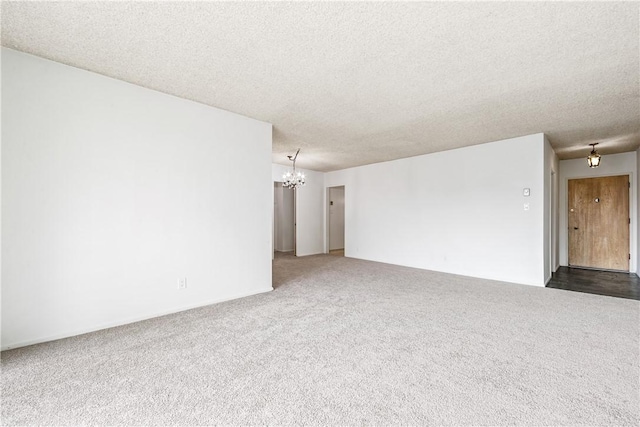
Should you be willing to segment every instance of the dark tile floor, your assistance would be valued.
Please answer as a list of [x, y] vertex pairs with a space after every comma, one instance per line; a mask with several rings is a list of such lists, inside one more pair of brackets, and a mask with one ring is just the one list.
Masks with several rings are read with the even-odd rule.
[[546, 287], [615, 297], [640, 300], [640, 278], [634, 273], [603, 271], [565, 267], [560, 267], [553, 275]]

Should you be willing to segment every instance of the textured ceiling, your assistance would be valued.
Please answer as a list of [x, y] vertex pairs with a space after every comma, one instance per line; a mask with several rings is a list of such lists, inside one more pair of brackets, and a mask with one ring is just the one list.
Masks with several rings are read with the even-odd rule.
[[391, 3], [216, 3], [156, 2], [42, 3], [2, 1], [2, 45], [272, 123], [274, 127], [273, 162], [287, 164], [287, 156], [301, 146], [298, 166], [325, 171], [434, 152], [539, 132], [546, 132], [560, 158], [586, 157], [589, 143], [598, 142], [601, 154], [635, 150], [640, 144], [639, 3]]

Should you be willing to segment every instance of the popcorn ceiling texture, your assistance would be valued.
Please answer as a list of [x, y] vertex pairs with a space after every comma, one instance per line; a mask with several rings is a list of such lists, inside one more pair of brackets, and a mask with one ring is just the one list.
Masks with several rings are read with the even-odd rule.
[[2, 45], [274, 124], [273, 162], [288, 164], [287, 156], [302, 148], [298, 166], [323, 171], [418, 155], [540, 132], [546, 133], [561, 159], [587, 157], [590, 142], [602, 143], [598, 148], [604, 154], [635, 150], [640, 144], [639, 3], [390, 3], [290, 3], [128, 2], [64, 3], [2, 2]]

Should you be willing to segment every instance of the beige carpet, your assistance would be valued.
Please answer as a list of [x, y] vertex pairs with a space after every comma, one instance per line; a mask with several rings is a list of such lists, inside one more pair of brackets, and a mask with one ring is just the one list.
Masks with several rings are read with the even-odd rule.
[[2, 353], [2, 422], [6, 425], [86, 425], [134, 425], [289, 424], [334, 425], [339, 424], [488, 425], [639, 425], [639, 301], [494, 282], [325, 255], [300, 258], [280, 256], [274, 261], [274, 292], [268, 293], [86, 335]]

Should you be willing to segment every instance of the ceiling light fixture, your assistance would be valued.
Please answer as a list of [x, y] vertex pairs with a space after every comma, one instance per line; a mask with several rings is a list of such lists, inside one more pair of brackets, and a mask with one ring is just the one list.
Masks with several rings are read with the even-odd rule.
[[595, 144], [588, 144], [592, 146], [592, 150], [590, 154], [587, 158], [587, 161], [590, 168], [596, 168], [599, 166], [601, 158], [600, 153], [599, 155], [595, 149], [595, 145], [598, 145], [598, 143], [593, 143]]
[[297, 157], [300, 151], [300, 147], [294, 156], [287, 156], [289, 160], [293, 162], [293, 171], [286, 172], [283, 176], [283, 186], [294, 190], [305, 185], [305, 175], [300, 172], [296, 172], [296, 165], [295, 167]]

